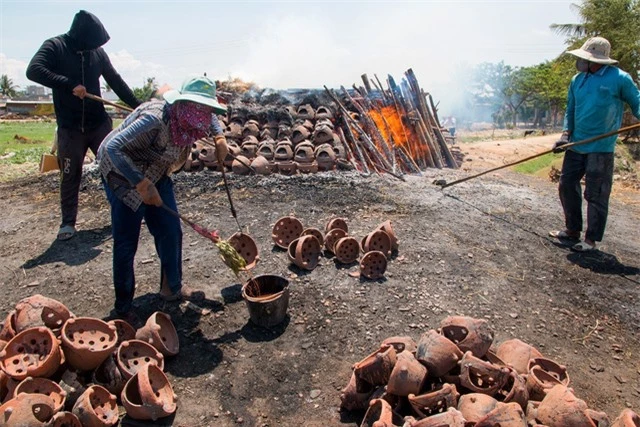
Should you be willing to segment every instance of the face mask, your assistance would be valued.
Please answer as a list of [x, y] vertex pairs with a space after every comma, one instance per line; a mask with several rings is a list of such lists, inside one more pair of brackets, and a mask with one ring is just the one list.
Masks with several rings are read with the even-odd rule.
[[576, 69], [580, 72], [588, 72], [589, 70], [589, 61], [585, 60], [581, 58], [578, 58], [576, 61]]

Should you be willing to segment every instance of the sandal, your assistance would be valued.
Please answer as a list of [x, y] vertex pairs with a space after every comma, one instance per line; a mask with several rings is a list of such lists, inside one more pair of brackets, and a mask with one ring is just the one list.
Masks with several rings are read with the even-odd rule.
[[579, 240], [580, 234], [579, 232], [569, 232], [566, 230], [553, 230], [549, 232], [549, 236], [552, 237], [563, 240]]
[[75, 235], [76, 231], [75, 227], [71, 225], [63, 225], [65, 226], [61, 226], [59, 230], [57, 235], [57, 239], [61, 241], [65, 241], [70, 239]]
[[578, 252], [588, 252], [596, 250], [596, 245], [591, 245], [585, 241], [581, 241], [571, 247], [571, 250]]
[[172, 302], [182, 300], [182, 299], [196, 302], [204, 300], [205, 296], [204, 292], [195, 290], [187, 286], [183, 286], [180, 291], [170, 295], [164, 294], [160, 291], [159, 295], [163, 301], [168, 302]]

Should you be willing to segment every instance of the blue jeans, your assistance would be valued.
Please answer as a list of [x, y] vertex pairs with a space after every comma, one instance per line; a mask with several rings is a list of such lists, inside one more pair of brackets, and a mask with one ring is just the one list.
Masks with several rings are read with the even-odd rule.
[[[117, 198], [107, 184], [103, 181], [107, 197], [111, 207], [112, 232], [114, 241], [113, 254], [113, 277], [115, 292], [115, 309], [117, 313], [122, 314], [131, 310], [135, 291], [134, 260], [138, 245], [142, 220], [144, 219], [150, 232], [154, 238], [155, 246], [161, 265], [161, 287], [164, 280], [173, 294], [180, 291], [182, 286], [182, 233], [180, 221], [162, 208], [143, 204], [138, 210], [134, 211]], [[164, 203], [170, 208], [177, 211], [176, 203], [171, 179], [165, 176], [158, 181], [156, 187]]]
[[582, 210], [582, 190], [580, 181], [585, 176], [585, 185], [584, 198], [587, 202], [587, 227], [585, 238], [594, 242], [600, 242], [603, 237], [608, 215], [608, 208], [613, 178], [614, 153], [587, 153], [583, 154], [568, 150], [565, 154], [560, 178], [559, 193], [565, 216], [566, 230], [572, 232], [581, 232], [583, 227]]

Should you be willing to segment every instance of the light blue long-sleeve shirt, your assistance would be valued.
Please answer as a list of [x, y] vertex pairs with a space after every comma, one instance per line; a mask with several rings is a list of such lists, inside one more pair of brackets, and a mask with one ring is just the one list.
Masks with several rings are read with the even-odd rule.
[[[571, 132], [571, 142], [577, 142], [619, 129], [621, 125], [625, 102], [629, 105], [634, 116], [640, 119], [640, 92], [629, 74], [613, 66], [604, 66], [595, 73], [580, 72], [574, 76], [569, 88], [564, 125], [564, 130]], [[570, 149], [580, 153], [603, 152], [611, 152], [615, 150], [616, 135], [576, 147]]]

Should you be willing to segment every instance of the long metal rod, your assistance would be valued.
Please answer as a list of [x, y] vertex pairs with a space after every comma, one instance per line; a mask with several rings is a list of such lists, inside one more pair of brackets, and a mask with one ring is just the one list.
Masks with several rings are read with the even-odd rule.
[[[490, 169], [477, 174], [448, 183], [438, 180], [434, 183], [443, 189], [481, 176], [482, 176], [491, 172], [499, 170], [519, 164], [553, 152], [553, 148], [542, 152], [519, 160], [514, 162]], [[611, 131], [604, 134], [576, 142], [567, 144], [561, 147], [565, 150], [569, 148], [589, 143], [611, 136], [626, 132], [640, 128], [640, 123], [622, 128], [615, 131]]]

